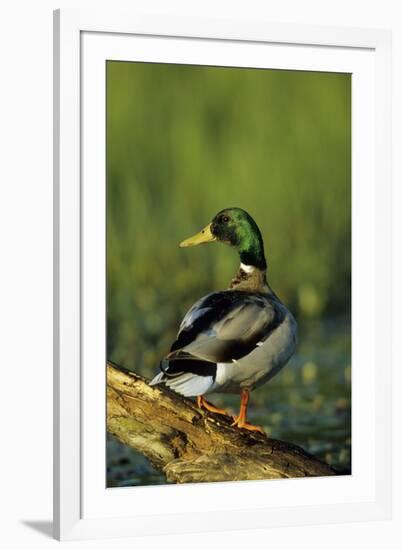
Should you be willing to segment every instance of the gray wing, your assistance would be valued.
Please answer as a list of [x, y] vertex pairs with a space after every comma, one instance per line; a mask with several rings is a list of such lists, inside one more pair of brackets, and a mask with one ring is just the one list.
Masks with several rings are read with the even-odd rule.
[[167, 359], [186, 359], [195, 358], [213, 363], [224, 362], [231, 362], [247, 355], [258, 345], [267, 339], [270, 334], [283, 321], [285, 314], [284, 307], [275, 297], [261, 294], [250, 294], [238, 291], [224, 291], [210, 294], [195, 304], [189, 311], [184, 318], [177, 338]]

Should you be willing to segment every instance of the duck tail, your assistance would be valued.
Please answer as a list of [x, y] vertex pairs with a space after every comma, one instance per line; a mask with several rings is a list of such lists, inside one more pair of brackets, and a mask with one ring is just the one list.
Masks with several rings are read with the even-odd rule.
[[159, 372], [149, 383], [150, 386], [153, 386], [158, 384], [162, 382], [163, 382], [164, 374], [164, 372]]

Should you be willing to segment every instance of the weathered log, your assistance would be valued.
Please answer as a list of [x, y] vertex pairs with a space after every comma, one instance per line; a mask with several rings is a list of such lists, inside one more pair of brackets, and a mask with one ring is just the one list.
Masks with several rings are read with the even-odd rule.
[[191, 401], [161, 386], [150, 387], [145, 378], [108, 362], [107, 371], [107, 430], [120, 441], [146, 456], [156, 469], [164, 473], [168, 481], [177, 483], [211, 481], [250, 480], [334, 475], [335, 471], [331, 467], [312, 456], [296, 445], [268, 438], [264, 435], [232, 427], [230, 418], [201, 410]]

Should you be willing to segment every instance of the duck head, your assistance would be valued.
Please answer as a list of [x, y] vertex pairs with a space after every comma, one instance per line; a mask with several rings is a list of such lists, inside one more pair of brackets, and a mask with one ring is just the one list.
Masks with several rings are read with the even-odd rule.
[[263, 241], [260, 230], [252, 217], [244, 210], [240, 208], [234, 207], [224, 209], [216, 214], [212, 221], [197, 234], [181, 242], [179, 246], [184, 248], [198, 245], [210, 242], [221, 242], [230, 246], [237, 250], [240, 256], [240, 260], [244, 267], [255, 267], [263, 271], [266, 270], [267, 265], [265, 258]]

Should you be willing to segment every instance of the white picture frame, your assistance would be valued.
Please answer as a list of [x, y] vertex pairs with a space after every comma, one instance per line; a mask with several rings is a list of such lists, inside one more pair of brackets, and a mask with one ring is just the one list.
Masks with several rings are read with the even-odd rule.
[[[59, 10], [54, 13], [54, 239], [55, 243], [54, 374], [54, 536], [60, 540], [219, 530], [368, 520], [389, 518], [391, 511], [391, 241], [391, 97], [390, 84], [391, 36], [389, 31], [275, 24], [264, 21], [149, 16], [95, 11]], [[352, 305], [353, 365], [352, 403], [353, 463], [351, 476], [312, 479], [106, 489], [104, 481], [105, 407], [105, 282], [104, 278], [105, 184], [104, 74], [106, 59], [265, 67], [306, 70], [328, 70], [352, 73], [353, 169], [352, 173], [353, 257]]]

